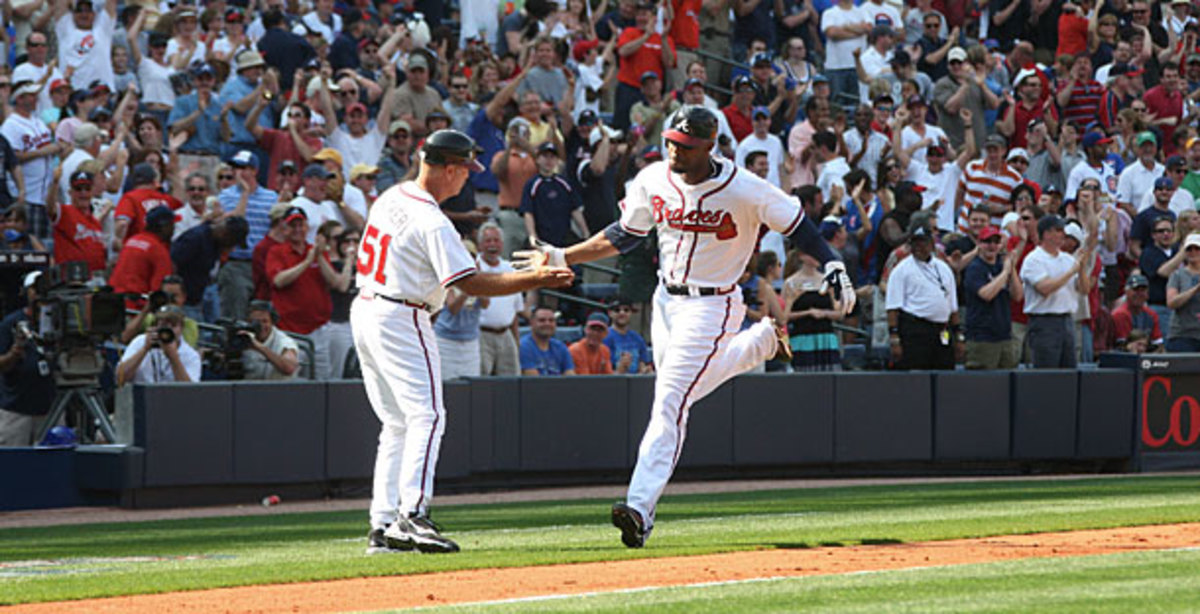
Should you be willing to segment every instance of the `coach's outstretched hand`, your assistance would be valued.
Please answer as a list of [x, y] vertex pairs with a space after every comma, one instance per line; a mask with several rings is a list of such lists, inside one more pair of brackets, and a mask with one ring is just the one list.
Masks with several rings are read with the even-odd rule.
[[854, 309], [857, 298], [851, 281], [846, 271], [844, 263], [832, 259], [824, 265], [824, 276], [820, 292], [822, 294], [832, 291], [835, 299], [839, 300], [841, 309], [844, 315], [849, 315]]
[[548, 266], [560, 268], [567, 266], [563, 249], [533, 238], [532, 242], [534, 250], [513, 251], [513, 267], [518, 270]]
[[538, 286], [546, 288], [561, 288], [570, 287], [573, 283], [575, 278], [574, 273], [571, 269], [564, 267], [539, 267], [531, 270], [537, 277], [539, 281]]

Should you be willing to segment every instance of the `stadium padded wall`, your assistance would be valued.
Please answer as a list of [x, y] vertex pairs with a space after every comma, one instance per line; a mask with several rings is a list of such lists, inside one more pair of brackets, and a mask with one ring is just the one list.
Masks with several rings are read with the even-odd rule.
[[[743, 375], [726, 383], [691, 407], [687, 441], [678, 467], [695, 475], [829, 475], [847, 468], [859, 473], [957, 473], [982, 463], [1011, 470], [1034, 463], [1057, 462], [1130, 461], [1137, 418], [1135, 373], [1122, 368], [1085, 371], [940, 372]], [[171, 497], [126, 496], [178, 492], [184, 500], [189, 489], [219, 502], [221, 492], [260, 486], [310, 488], [314, 492], [338, 493], [340, 484], [357, 483], [360, 495], [372, 472], [379, 424], [358, 381], [291, 383], [210, 383], [137, 386], [133, 392], [134, 442], [126, 451], [105, 450], [106, 457], [87, 472], [63, 470], [70, 464], [50, 456], [29, 470], [31, 455], [0, 450], [0, 490], [17, 494], [0, 505], [0, 510], [77, 503], [77, 497], [38, 497], [19, 476], [41, 484], [67, 482], [89, 493], [111, 491], [107, 500], [164, 502]], [[462, 488], [625, 480], [633, 465], [650, 410], [655, 381], [652, 375], [554, 378], [484, 378], [446, 383], [447, 424], [438, 471], [439, 482]], [[19, 457], [25, 473], [10, 470]], [[84, 456], [96, 453], [83, 448], [69, 453]]]

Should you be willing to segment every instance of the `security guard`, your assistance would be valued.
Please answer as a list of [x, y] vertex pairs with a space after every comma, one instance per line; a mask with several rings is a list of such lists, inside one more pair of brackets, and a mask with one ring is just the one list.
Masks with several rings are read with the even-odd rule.
[[964, 338], [959, 330], [957, 292], [954, 272], [944, 261], [933, 257], [933, 243], [930, 229], [918, 222], [910, 227], [908, 235], [911, 256], [902, 260], [892, 272], [888, 281], [886, 299], [891, 350], [894, 365], [900, 369], [954, 369], [956, 356], [962, 354]]

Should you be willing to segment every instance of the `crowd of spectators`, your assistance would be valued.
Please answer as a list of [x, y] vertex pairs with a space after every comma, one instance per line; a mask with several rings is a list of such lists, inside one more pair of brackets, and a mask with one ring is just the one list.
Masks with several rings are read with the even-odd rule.
[[[562, 245], [576, 241], [616, 220], [626, 181], [664, 156], [663, 129], [685, 103], [711, 108], [721, 128], [714, 153], [794, 194], [849, 266], [861, 307], [845, 319], [819, 287], [815, 264], [790, 251], [788, 238], [768, 231], [741, 281], [751, 316], [786, 320], [795, 359], [768, 369], [835, 370], [847, 343], [890, 348], [887, 362], [897, 368], [1069, 366], [1109, 349], [1200, 348], [1200, 241], [1195, 199], [1200, 196], [1200, 4], [1184, 0], [903, 0], [15, 0], [4, 3], [0, 60], [0, 205], [4, 211], [4, 250], [48, 250], [58, 262], [83, 260], [93, 275], [132, 297], [120, 378], [195, 379], [189, 352], [149, 344], [147, 320], [178, 326], [183, 347], [197, 323], [257, 321], [249, 351], [263, 358], [250, 370], [264, 377], [295, 377], [298, 357], [279, 330], [311, 339], [313, 371], [321, 379], [345, 375], [357, 243], [374, 199], [409, 176], [425, 136], [450, 126], [474, 137], [486, 169], [442, 206], [486, 270], [505, 270], [512, 252], [536, 239]], [[608, 309], [583, 310], [533, 297], [482, 299], [452, 293], [436, 329], [450, 375], [648, 372], [655, 361], [641, 336], [657, 258], [652, 241], [618, 259], [620, 296]], [[21, 276], [4, 275], [6, 314], [20, 309], [28, 291]], [[150, 313], [141, 296], [170, 286], [172, 300], [162, 313]], [[569, 347], [555, 337], [559, 324], [577, 325], [583, 338]]]

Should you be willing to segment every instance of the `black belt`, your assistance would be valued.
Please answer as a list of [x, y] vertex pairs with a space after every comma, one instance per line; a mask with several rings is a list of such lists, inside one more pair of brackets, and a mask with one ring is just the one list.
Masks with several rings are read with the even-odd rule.
[[669, 295], [680, 296], [713, 296], [729, 294], [737, 288], [736, 284], [726, 288], [710, 287], [700, 287], [681, 284], [664, 284], [666, 291]]
[[1029, 318], [1065, 318], [1072, 317], [1073, 314], [1066, 313], [1062, 314], [1027, 314]]
[[429, 305], [423, 302], [397, 298], [392, 297], [380, 294], [368, 293], [363, 293], [358, 295], [365, 300], [370, 300], [374, 298], [380, 298], [394, 303], [399, 304], [419, 310], [430, 311]]
[[492, 327], [480, 325], [480, 331], [496, 334], [503, 334], [512, 332], [510, 327]]

